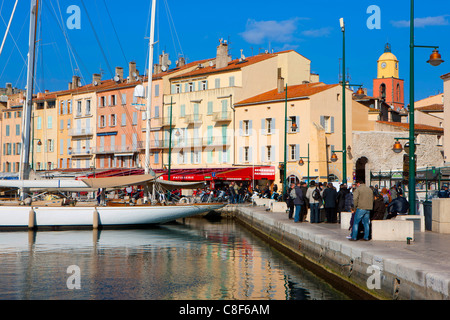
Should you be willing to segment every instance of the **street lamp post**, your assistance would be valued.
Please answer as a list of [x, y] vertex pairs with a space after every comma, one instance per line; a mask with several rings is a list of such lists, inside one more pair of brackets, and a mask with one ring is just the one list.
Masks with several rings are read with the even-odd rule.
[[342, 175], [343, 173], [342, 183], [347, 184], [347, 166], [346, 143], [346, 93], [345, 66], [345, 28], [344, 19], [341, 17], [340, 22], [341, 29], [343, 36], [343, 58], [342, 56], [343, 61], [342, 82], [342, 142], [343, 170]]
[[301, 167], [302, 165], [303, 167], [304, 163], [303, 159], [307, 159], [308, 165], [307, 171], [308, 177], [307, 182], [309, 186], [310, 180], [310, 152], [309, 143], [308, 145], [308, 156], [306, 157], [300, 157], [300, 159], [298, 163]]
[[[433, 48], [434, 50], [427, 62], [433, 66], [437, 66], [444, 62], [438, 52], [438, 46], [423, 46], [415, 45], [414, 38], [414, 0], [411, 0], [410, 33], [410, 83], [409, 92], [410, 96], [409, 119], [409, 153], [408, 151], [409, 159], [409, 172], [408, 187], [409, 213], [411, 215], [416, 215], [416, 189], [415, 191], [416, 177], [415, 141], [414, 99], [415, 101], [414, 92], [414, 50], [416, 47], [425, 48]], [[401, 144], [397, 141], [394, 146], [394, 152], [401, 152]]]
[[284, 158], [282, 167], [283, 169], [283, 178], [282, 176], [283, 182], [283, 193], [284, 195], [287, 189], [287, 179], [286, 175], [287, 171], [287, 124], [288, 122], [292, 122], [291, 127], [292, 130], [297, 130], [298, 126], [294, 121], [293, 119], [288, 119], [287, 110], [288, 96], [287, 91], [288, 93], [288, 87], [286, 83], [285, 92], [285, 106], [284, 137]]

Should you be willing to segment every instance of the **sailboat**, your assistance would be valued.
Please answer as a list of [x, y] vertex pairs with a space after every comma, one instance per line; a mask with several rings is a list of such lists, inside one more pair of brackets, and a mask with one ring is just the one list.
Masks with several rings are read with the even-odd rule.
[[36, 205], [31, 202], [29, 205], [24, 205], [28, 192], [39, 191], [52, 191], [71, 192], [94, 191], [99, 189], [110, 190], [132, 186], [144, 186], [147, 196], [149, 188], [158, 184], [163, 184], [167, 189], [182, 188], [199, 188], [199, 183], [184, 183], [159, 180], [149, 167], [150, 131], [150, 110], [153, 55], [156, 0], [152, 0], [152, 9], [150, 39], [147, 109], [147, 118], [145, 168], [145, 174], [131, 176], [108, 178], [88, 178], [77, 180], [31, 180], [29, 158], [30, 153], [32, 97], [34, 78], [34, 65], [36, 34], [37, 0], [31, 0], [29, 46], [26, 101], [24, 107], [22, 129], [21, 159], [19, 180], [0, 180], [0, 188], [18, 188], [21, 192], [22, 205], [0, 205], [0, 229], [33, 229], [86, 228], [125, 227], [159, 224], [204, 213], [222, 208], [227, 204], [221, 203], [211, 203], [164, 205], [141, 204], [132, 206], [124, 204], [104, 205], [100, 206], [95, 204], [68, 206], [61, 203], [54, 205]]

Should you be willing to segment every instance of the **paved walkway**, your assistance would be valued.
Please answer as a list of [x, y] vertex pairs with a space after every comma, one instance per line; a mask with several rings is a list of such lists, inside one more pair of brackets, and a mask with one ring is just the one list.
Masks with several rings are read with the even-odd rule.
[[295, 228], [301, 233], [321, 237], [322, 241], [332, 242], [334, 247], [339, 247], [341, 251], [351, 249], [351, 256], [359, 256], [363, 261], [365, 256], [370, 259], [382, 261], [383, 269], [396, 272], [420, 286], [433, 289], [443, 295], [446, 299], [450, 299], [450, 235], [427, 231], [423, 232], [415, 231], [415, 240], [408, 245], [406, 241], [350, 241], [345, 237], [349, 235], [349, 230], [341, 229], [340, 224], [330, 224], [326, 223], [312, 224], [308, 222], [296, 223], [288, 218], [287, 213], [275, 213], [266, 211], [264, 207], [250, 206], [242, 206], [241, 212], [250, 212], [275, 225], [280, 224], [289, 229]]

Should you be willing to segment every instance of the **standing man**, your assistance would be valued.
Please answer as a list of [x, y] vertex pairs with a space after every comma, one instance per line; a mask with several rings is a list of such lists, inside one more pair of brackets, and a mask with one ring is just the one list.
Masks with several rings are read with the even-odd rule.
[[294, 199], [290, 196], [290, 192], [295, 189], [295, 184], [293, 183], [291, 183], [290, 187], [287, 192], [287, 195], [286, 199], [287, 205], [289, 209], [289, 219], [293, 219], [294, 211]]
[[333, 186], [334, 185], [330, 182], [329, 182], [327, 187], [323, 192], [324, 207], [326, 212], [327, 223], [337, 223], [336, 212], [337, 192]]
[[354, 203], [355, 213], [354, 220], [351, 237], [349, 240], [356, 241], [357, 239], [359, 224], [362, 220], [364, 228], [364, 240], [369, 242], [370, 226], [370, 212], [373, 208], [374, 197], [373, 192], [370, 188], [365, 185], [363, 181], [357, 181], [357, 187], [353, 195], [354, 199]]
[[293, 191], [295, 192], [295, 196], [294, 201], [295, 211], [294, 222], [302, 222], [302, 218], [300, 212], [301, 214], [301, 209], [302, 205], [304, 205], [303, 195], [302, 191], [300, 187], [300, 183], [297, 183], [297, 184]]

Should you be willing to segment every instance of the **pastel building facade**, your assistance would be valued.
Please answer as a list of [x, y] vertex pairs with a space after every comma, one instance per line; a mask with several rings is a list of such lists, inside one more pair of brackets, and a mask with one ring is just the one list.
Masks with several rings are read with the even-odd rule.
[[[250, 166], [257, 164], [274, 166], [278, 168], [280, 164], [284, 164], [284, 153], [286, 150], [286, 177], [289, 182], [294, 182], [312, 180], [326, 182], [330, 178], [342, 181], [342, 155], [334, 164], [330, 161], [332, 153], [342, 149], [342, 87], [338, 85], [326, 85], [324, 82], [287, 86], [287, 100], [285, 90], [272, 90], [236, 103], [236, 117], [239, 124], [238, 142], [236, 147], [238, 155], [237, 164]], [[351, 91], [347, 89], [346, 94], [347, 124], [347, 146], [352, 144], [352, 108]], [[352, 162], [347, 160], [347, 180], [352, 181]], [[275, 183], [282, 183], [282, 172], [277, 169], [276, 174]], [[299, 165], [300, 158], [304, 158], [304, 166]], [[309, 145], [309, 160], [307, 159]], [[310, 166], [308, 175], [308, 160]]]
[[278, 87], [283, 87], [285, 83], [299, 84], [318, 80], [318, 76], [310, 74], [310, 60], [293, 51], [288, 51], [276, 53], [268, 53], [246, 58], [242, 54], [240, 59], [232, 60], [228, 54], [228, 45], [222, 41], [217, 48], [217, 54], [215, 59], [199, 63], [192, 71], [170, 77], [170, 93], [164, 96], [164, 125], [162, 129], [164, 145], [164, 163], [167, 167], [169, 163], [169, 150], [171, 150], [171, 167], [176, 168], [197, 168], [230, 167], [238, 163], [237, 147], [239, 118], [234, 106], [236, 102]]
[[21, 133], [23, 104], [25, 100], [24, 93], [18, 93], [9, 96], [6, 104], [1, 111], [1, 121], [2, 151], [1, 155], [2, 171], [10, 173], [18, 173], [20, 166], [21, 138]]

